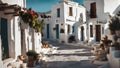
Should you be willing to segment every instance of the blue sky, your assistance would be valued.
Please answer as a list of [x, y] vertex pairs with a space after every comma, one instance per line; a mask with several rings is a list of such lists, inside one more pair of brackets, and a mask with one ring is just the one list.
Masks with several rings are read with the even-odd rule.
[[[36, 11], [39, 12], [44, 12], [49, 11], [52, 5], [60, 1], [61, 0], [26, 0], [27, 4], [27, 8], [31, 8]], [[72, 0], [81, 4], [82, 4], [83, 0]]]

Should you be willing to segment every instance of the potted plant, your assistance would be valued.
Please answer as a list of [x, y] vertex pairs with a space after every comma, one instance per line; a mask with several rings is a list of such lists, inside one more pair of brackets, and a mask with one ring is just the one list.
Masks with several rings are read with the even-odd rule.
[[29, 50], [26, 54], [28, 57], [28, 61], [27, 66], [29, 67], [33, 67], [34, 62], [37, 57], [37, 53], [35, 51], [31, 50]]
[[60, 33], [64, 33], [64, 29], [62, 27], [60, 30]]
[[73, 43], [71, 42], [75, 41], [75, 36], [70, 36], [68, 40], [69, 43]]
[[118, 41], [118, 36], [115, 35], [114, 38], [114, 44], [113, 42], [112, 47], [115, 47], [115, 50], [120, 50], [120, 43]]
[[111, 32], [111, 34], [115, 34], [115, 32], [120, 30], [120, 17], [116, 15], [117, 16], [112, 17], [109, 25], [109, 28]]

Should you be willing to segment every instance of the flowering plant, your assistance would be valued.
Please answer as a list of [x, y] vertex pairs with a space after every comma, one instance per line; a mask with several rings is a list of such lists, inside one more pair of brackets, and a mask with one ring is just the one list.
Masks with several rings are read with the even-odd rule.
[[39, 21], [38, 16], [38, 15], [35, 11], [30, 8], [30, 10], [29, 8], [26, 12], [22, 11], [21, 10], [20, 15], [22, 19], [25, 23], [29, 23], [29, 26], [35, 29], [36, 32], [40, 32], [42, 27], [43, 27], [44, 24], [42, 19], [42, 21]]

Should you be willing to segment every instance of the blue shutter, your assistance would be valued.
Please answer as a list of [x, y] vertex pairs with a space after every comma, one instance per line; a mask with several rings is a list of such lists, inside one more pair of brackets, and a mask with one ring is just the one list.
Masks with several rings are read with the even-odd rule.
[[58, 8], [57, 11], [57, 17], [60, 17], [60, 8]]
[[72, 26], [72, 33], [74, 33], [74, 26]]

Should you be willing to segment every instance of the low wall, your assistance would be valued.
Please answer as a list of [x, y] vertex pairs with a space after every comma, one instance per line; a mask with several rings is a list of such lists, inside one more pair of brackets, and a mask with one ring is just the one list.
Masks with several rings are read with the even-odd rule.
[[110, 47], [110, 54], [107, 55], [110, 66], [110, 68], [120, 68], [120, 50], [115, 50], [115, 48], [114, 47]]
[[[8, 58], [8, 59], [3, 60], [3, 68], [7, 68], [7, 67], [9, 64], [10, 63], [14, 62], [16, 60], [12, 58]], [[2, 68], [1, 66], [0, 68]]]

